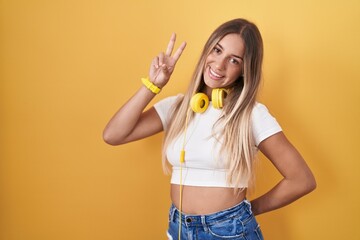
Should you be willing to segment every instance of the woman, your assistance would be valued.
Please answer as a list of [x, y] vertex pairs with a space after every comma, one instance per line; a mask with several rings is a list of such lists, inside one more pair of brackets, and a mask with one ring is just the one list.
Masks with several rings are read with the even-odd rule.
[[[123, 105], [110, 121], [104, 131], [104, 140], [111, 145], [118, 145], [144, 138], [165, 130], [163, 162], [164, 169], [172, 171], [171, 186], [171, 199], [173, 203], [169, 213], [169, 228], [167, 233], [169, 239], [264, 239], [254, 216], [286, 205], [315, 189], [316, 185], [313, 175], [301, 156], [286, 138], [275, 118], [271, 116], [266, 107], [255, 101], [260, 83], [263, 54], [262, 39], [258, 29], [253, 23], [243, 19], [234, 19], [219, 26], [212, 34], [206, 43], [187, 92], [183, 95], [166, 98], [144, 112], [145, 108], [153, 98], [168, 82], [176, 64], [187, 44], [183, 42], [172, 57], [175, 40], [175, 33], [171, 38], [165, 53], [161, 53], [153, 59], [150, 68], [149, 79], [142, 79], [143, 85], [128, 102]], [[253, 168], [257, 150], [261, 151], [274, 165], [284, 178], [267, 193], [249, 202], [246, 198], [246, 189], [252, 185], [254, 173]]]

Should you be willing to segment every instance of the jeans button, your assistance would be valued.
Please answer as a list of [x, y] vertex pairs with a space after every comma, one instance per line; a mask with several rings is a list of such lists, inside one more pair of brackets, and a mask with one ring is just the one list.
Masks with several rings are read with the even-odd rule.
[[186, 221], [187, 223], [191, 223], [192, 219], [191, 221], [191, 218], [187, 218]]

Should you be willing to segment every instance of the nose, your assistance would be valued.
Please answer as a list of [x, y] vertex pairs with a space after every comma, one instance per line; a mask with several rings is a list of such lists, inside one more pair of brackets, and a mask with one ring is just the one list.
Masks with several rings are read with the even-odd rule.
[[226, 59], [221, 57], [219, 57], [216, 59], [215, 66], [217, 70], [225, 70], [226, 66]]

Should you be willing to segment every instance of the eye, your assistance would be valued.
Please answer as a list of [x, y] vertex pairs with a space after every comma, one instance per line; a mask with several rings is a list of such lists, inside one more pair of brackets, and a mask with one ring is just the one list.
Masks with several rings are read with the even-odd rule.
[[230, 63], [237, 65], [239, 64], [239, 61], [234, 58], [230, 58], [229, 62], [230, 60]]
[[215, 47], [213, 48], [213, 52], [214, 52], [218, 54], [222, 53], [221, 52], [221, 49], [217, 47]]

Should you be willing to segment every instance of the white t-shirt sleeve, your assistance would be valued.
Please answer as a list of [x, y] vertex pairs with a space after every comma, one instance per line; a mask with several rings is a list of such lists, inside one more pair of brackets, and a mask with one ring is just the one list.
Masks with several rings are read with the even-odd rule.
[[274, 117], [270, 114], [266, 106], [260, 103], [256, 103], [252, 112], [252, 122], [253, 134], [255, 141], [256, 146], [258, 146], [262, 141], [271, 136], [283, 130], [282, 129], [281, 127]]
[[161, 120], [164, 130], [166, 131], [168, 126], [170, 115], [170, 110], [172, 110], [174, 104], [177, 102], [178, 98], [184, 96], [180, 94], [179, 95], [168, 97], [161, 100], [155, 104], [154, 103], [154, 107]]

